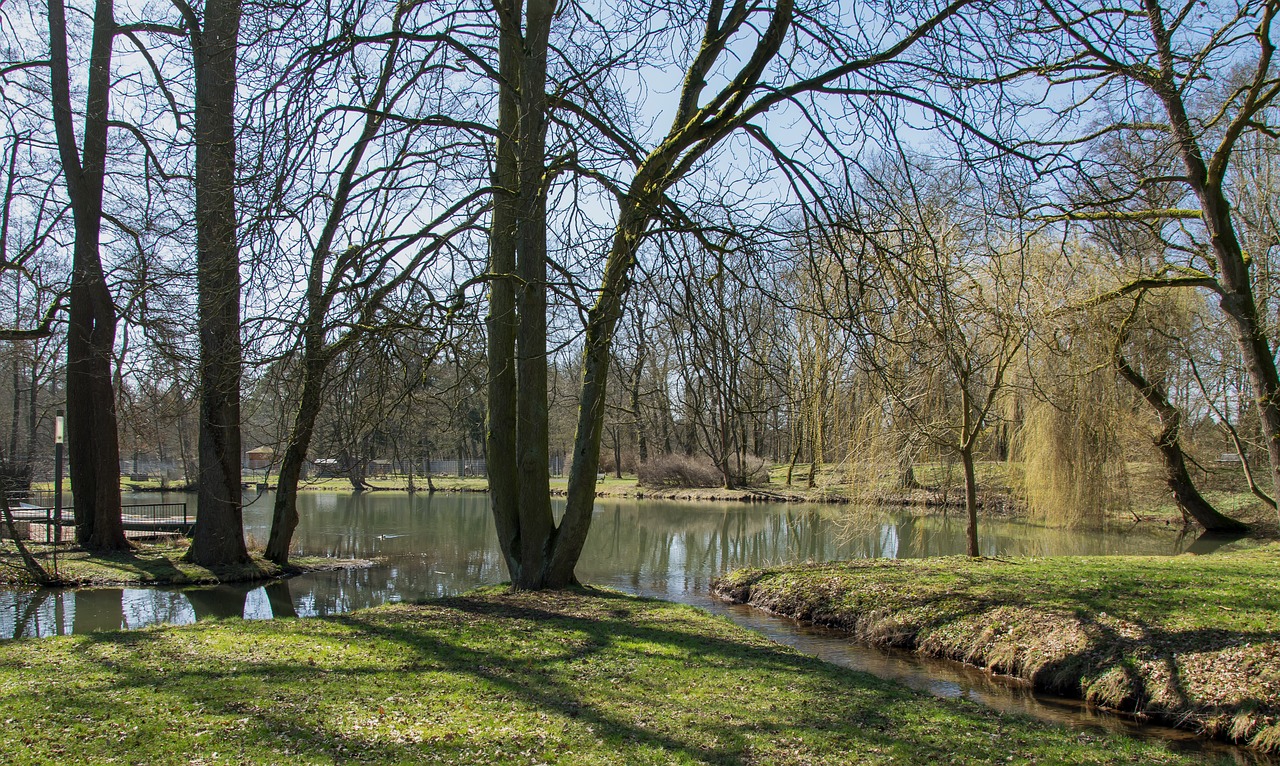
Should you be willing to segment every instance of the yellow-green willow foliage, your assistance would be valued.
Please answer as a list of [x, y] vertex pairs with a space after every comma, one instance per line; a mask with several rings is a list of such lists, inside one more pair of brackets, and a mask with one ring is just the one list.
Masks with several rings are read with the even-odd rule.
[[1128, 481], [1124, 448], [1118, 439], [1124, 414], [1115, 404], [1114, 383], [1102, 374], [1094, 374], [1071, 382], [1066, 391], [1059, 392], [1059, 402], [1033, 401], [1027, 408], [1015, 445], [1023, 464], [1023, 489], [1028, 507], [1033, 516], [1051, 525], [1070, 527], [1101, 522], [1108, 510], [1125, 507], [1128, 495]]
[[1060, 256], [1048, 247], [1033, 250], [1041, 262], [1032, 265], [1032, 280], [1042, 301], [1037, 337], [1029, 346], [1022, 387], [1034, 394], [1019, 400], [1021, 420], [1013, 438], [1011, 458], [1022, 463], [1020, 489], [1031, 515], [1051, 525], [1070, 527], [1101, 522], [1107, 511], [1128, 506], [1129, 477], [1126, 468], [1126, 440], [1132, 441], [1132, 407], [1120, 396], [1111, 362], [1113, 339], [1108, 305], [1085, 311], [1067, 311], [1060, 301], [1075, 305], [1110, 288], [1110, 278], [1085, 264], [1095, 254], [1076, 243], [1074, 270], [1061, 269]]

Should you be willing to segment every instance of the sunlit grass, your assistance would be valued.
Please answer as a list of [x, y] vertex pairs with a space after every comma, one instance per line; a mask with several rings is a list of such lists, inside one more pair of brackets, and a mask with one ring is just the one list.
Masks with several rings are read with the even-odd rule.
[[1152, 743], [1059, 728], [995, 713], [962, 701], [942, 701], [798, 654], [693, 608], [599, 592], [512, 594], [496, 589], [472, 596], [416, 605], [387, 606], [334, 618], [213, 623], [0, 643], [0, 749], [9, 763], [337, 763], [513, 763], [620, 764], [671, 763], [863, 764], [896, 763], [1202, 763]]
[[1280, 546], [1272, 543], [1244, 551], [1172, 558], [1135, 556], [984, 559], [865, 560], [734, 572], [716, 585], [722, 593], [780, 614], [842, 628], [862, 639], [970, 662], [1034, 680], [1042, 686], [1107, 705], [1141, 710], [1274, 750], [1280, 747]]

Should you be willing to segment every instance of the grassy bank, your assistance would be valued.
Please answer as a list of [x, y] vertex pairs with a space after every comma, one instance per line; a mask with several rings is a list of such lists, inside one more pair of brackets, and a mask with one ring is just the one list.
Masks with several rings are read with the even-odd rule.
[[714, 584], [719, 595], [779, 614], [842, 629], [860, 640], [963, 661], [1031, 680], [1040, 687], [1106, 706], [1132, 710], [1271, 752], [1280, 748], [1280, 546], [1274, 542], [1251, 550], [1207, 556], [984, 559], [871, 560], [734, 572]]
[[[81, 549], [59, 547], [55, 564], [51, 545], [27, 542], [28, 548], [49, 574], [56, 574], [65, 586], [131, 585], [196, 585], [276, 579], [305, 571], [367, 565], [368, 562], [312, 557], [293, 557], [288, 567], [282, 567], [253, 552], [250, 561], [239, 565], [213, 568], [197, 565], [183, 560], [189, 542], [183, 539], [170, 543], [135, 543], [134, 550], [111, 553], [90, 553]], [[0, 585], [14, 586], [30, 584], [31, 580], [12, 541], [0, 541]]]
[[0, 643], [0, 748], [9, 763], [559, 763], [586, 764], [719, 763], [815, 764], [944, 763], [1202, 763], [1201, 757], [1177, 754], [1152, 743], [1049, 726], [984, 710], [970, 703], [939, 700], [804, 656], [693, 608], [599, 592], [520, 594], [493, 591], [419, 605], [394, 605], [333, 618], [228, 622]]

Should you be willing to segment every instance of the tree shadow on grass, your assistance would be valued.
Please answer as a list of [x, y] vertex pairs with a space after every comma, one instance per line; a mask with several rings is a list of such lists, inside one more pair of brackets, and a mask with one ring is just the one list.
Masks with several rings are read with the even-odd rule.
[[[773, 646], [712, 637], [665, 625], [632, 621], [638, 599], [602, 591], [584, 592], [597, 601], [616, 600], [617, 604], [595, 614], [573, 613], [515, 603], [499, 598], [453, 598], [432, 603], [485, 623], [507, 623], [507, 630], [535, 632], [549, 630], [581, 636], [580, 640], [562, 643], [559, 651], [534, 658], [514, 652], [500, 654], [468, 648], [382, 618], [379, 612], [341, 616], [339, 621], [398, 644], [452, 672], [471, 676], [498, 692], [517, 697], [532, 709], [557, 713], [588, 727], [617, 748], [638, 749], [655, 748], [705, 763], [748, 763], [750, 740], [734, 715], [725, 715], [719, 724], [706, 715], [685, 735], [646, 725], [647, 719], [676, 711], [654, 708], [628, 722], [622, 711], [633, 712], [641, 701], [631, 695], [654, 685], [619, 665], [607, 674], [610, 682], [584, 687], [575, 672], [609, 650], [617, 650], [621, 644], [660, 647], [665, 652], [676, 646], [716, 667], [732, 669], [736, 664], [762, 666], [773, 672], [804, 671], [847, 686], [850, 679], [833, 667]], [[806, 730], [852, 730], [851, 722], [827, 708], [810, 707], [804, 719], [753, 724], [752, 731], [765, 739]], [[864, 710], [859, 729], [866, 744], [890, 745], [892, 739], [875, 733], [891, 729], [889, 718], [880, 711]], [[737, 714], [736, 705], [726, 704], [723, 712]]]
[[[342, 760], [353, 755], [379, 762], [414, 761], [428, 748], [433, 755], [465, 761], [477, 745], [465, 736], [437, 738], [429, 742], [390, 742], [344, 725], [324, 713], [328, 705], [351, 705], [353, 688], [381, 696], [354, 701], [379, 709], [384, 695], [432, 695], [431, 678], [471, 679], [477, 690], [468, 697], [479, 706], [489, 706], [491, 720], [504, 721], [494, 710], [507, 706], [514, 719], [535, 720], [545, 713], [565, 726], [586, 727], [623, 761], [660, 750], [663, 759], [728, 764], [760, 760], [753, 750], [780, 738], [835, 737], [850, 753], [860, 748], [892, 748], [897, 742], [891, 704], [913, 707], [915, 695], [891, 690], [883, 683], [771, 645], [761, 638], [717, 637], [664, 612], [656, 622], [641, 622], [652, 605], [595, 591], [545, 606], [502, 597], [459, 598], [424, 606], [358, 613], [303, 627], [296, 639], [305, 643], [309, 636], [367, 646], [368, 656], [351, 665], [317, 669], [295, 662], [235, 658], [233, 667], [214, 670], [175, 666], [158, 675], [153, 663], [167, 651], [154, 638], [168, 631], [102, 633], [89, 636], [83, 657], [106, 674], [101, 683], [114, 691], [130, 688], [157, 699], [174, 698], [179, 709], [194, 702], [213, 715], [245, 718], [244, 731], [226, 733], [221, 751], [253, 754], [288, 747], [292, 757]], [[785, 706], [779, 715], [761, 711], [759, 674], [795, 679], [798, 672], [823, 705]], [[722, 675], [723, 695], [705, 704], [682, 701], [663, 671], [677, 672], [693, 657], [699, 666]], [[509, 740], [479, 737], [481, 744], [537, 751], [540, 739], [529, 732], [509, 734]], [[68, 715], [101, 716], [100, 701], [90, 696], [68, 701]], [[495, 652], [493, 632], [512, 636], [510, 644]], [[252, 643], [256, 627], [244, 622], [239, 639]], [[458, 711], [413, 709], [414, 715], [451, 715]], [[141, 654], [92, 649], [129, 646]], [[670, 662], [653, 678], [655, 663]], [[930, 745], [921, 743], [916, 752], [928, 754]], [[333, 623], [348, 629], [335, 637]], [[584, 609], [586, 600], [601, 606]]]

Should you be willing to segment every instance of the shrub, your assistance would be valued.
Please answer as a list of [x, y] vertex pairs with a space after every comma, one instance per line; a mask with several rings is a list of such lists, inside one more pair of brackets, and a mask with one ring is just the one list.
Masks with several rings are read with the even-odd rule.
[[[611, 447], [602, 447], [598, 470], [599, 473], [611, 474], [615, 472], [615, 464], [614, 453]], [[621, 452], [621, 470], [625, 473], [631, 473], [636, 471], [639, 461], [633, 452], [627, 451]]]
[[[674, 454], [665, 454], [654, 457], [636, 468], [640, 485], [653, 488], [711, 488], [724, 486], [724, 477], [719, 467], [709, 458], [703, 455], [693, 456]], [[765, 460], [753, 455], [748, 455], [739, 463], [733, 458], [730, 467], [734, 486], [759, 486], [768, 483], [768, 465]]]
[[707, 488], [724, 486], [723, 474], [710, 459], [704, 456], [689, 456], [677, 454], [664, 454], [653, 457], [638, 466], [637, 471], [640, 486], [654, 488]]

